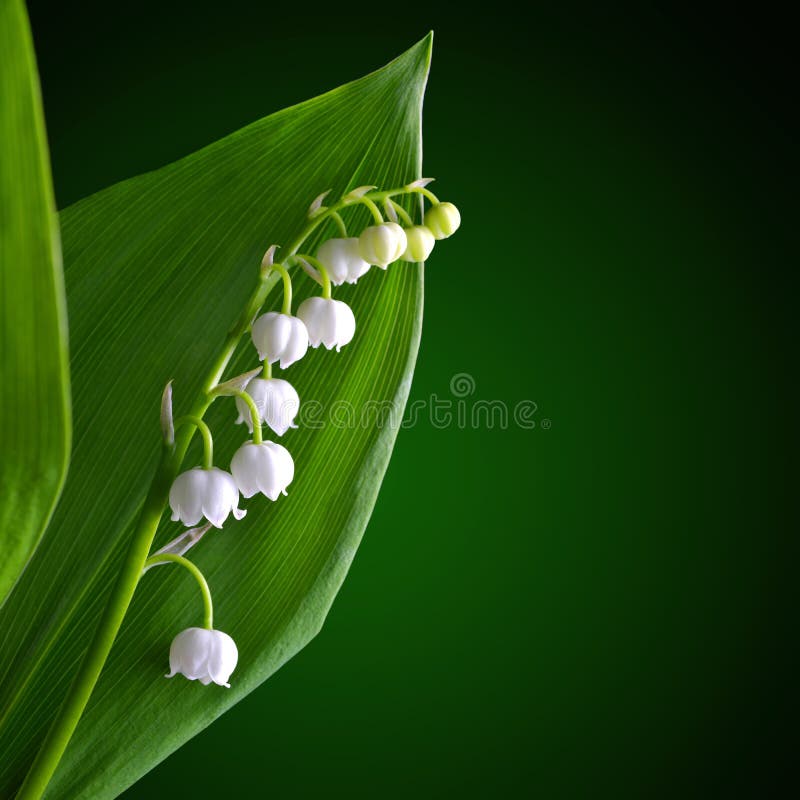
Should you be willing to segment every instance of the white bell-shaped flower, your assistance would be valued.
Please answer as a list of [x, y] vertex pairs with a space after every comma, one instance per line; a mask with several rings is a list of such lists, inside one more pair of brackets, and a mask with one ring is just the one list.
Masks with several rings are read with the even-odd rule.
[[399, 259], [406, 249], [407, 244], [406, 233], [398, 223], [388, 222], [380, 225], [372, 226], [365, 229], [359, 238], [359, 251], [362, 258], [369, 263], [386, 269], [387, 265]]
[[170, 673], [164, 677], [170, 678], [180, 673], [190, 680], [199, 680], [204, 686], [212, 682], [230, 689], [228, 681], [238, 662], [238, 650], [232, 638], [223, 631], [193, 627], [180, 632], [173, 640], [170, 649]]
[[[260, 419], [264, 422], [279, 436], [284, 435], [289, 428], [296, 427], [294, 420], [299, 410], [300, 399], [296, 391], [289, 382], [282, 379], [272, 378], [267, 379], [255, 378], [248, 382], [244, 390], [253, 400], [258, 410]], [[253, 432], [252, 416], [248, 405], [242, 398], [236, 397], [236, 406], [239, 413], [236, 424], [244, 422], [248, 425], [249, 433]]]
[[187, 471], [177, 476], [170, 489], [169, 498], [173, 521], [180, 521], [188, 527], [195, 526], [204, 517], [215, 527], [220, 528], [231, 512], [237, 520], [245, 516], [246, 511], [238, 508], [239, 492], [231, 474], [218, 468], [204, 469], [199, 467]]
[[285, 447], [273, 442], [266, 441], [259, 443], [247, 442], [240, 447], [234, 455], [231, 464], [232, 473], [238, 488], [246, 499], [260, 492], [273, 501], [282, 493], [286, 495], [286, 488], [294, 478], [294, 461]]
[[297, 313], [306, 325], [310, 346], [315, 348], [322, 344], [329, 350], [335, 347], [337, 351], [352, 340], [356, 325], [355, 318], [351, 309], [346, 303], [336, 300], [317, 296], [306, 299], [299, 307]]
[[252, 340], [259, 354], [260, 359], [272, 364], [280, 360], [281, 369], [285, 369], [303, 357], [307, 353], [309, 337], [307, 329], [302, 320], [297, 317], [276, 312], [268, 312], [256, 319], [252, 326], [251, 333]]
[[419, 225], [405, 229], [407, 240], [407, 245], [406, 249], [402, 255], [400, 260], [411, 262], [422, 262], [427, 260], [434, 247], [436, 241], [432, 233], [426, 226]]
[[429, 229], [437, 241], [448, 237], [454, 233], [460, 225], [461, 221], [460, 213], [454, 204], [447, 202], [443, 202], [428, 209], [424, 216], [424, 223]]
[[339, 285], [345, 282], [353, 284], [370, 269], [370, 264], [361, 257], [358, 238], [333, 238], [325, 241], [318, 250], [316, 257], [325, 268], [333, 284]]

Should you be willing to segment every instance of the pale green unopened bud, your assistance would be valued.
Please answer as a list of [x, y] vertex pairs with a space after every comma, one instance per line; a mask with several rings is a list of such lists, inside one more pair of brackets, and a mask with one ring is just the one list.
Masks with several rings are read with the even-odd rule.
[[411, 262], [423, 262], [428, 258], [435, 244], [435, 238], [429, 229], [421, 225], [405, 229], [407, 241], [407, 246], [405, 251], [401, 257], [401, 260]]
[[389, 222], [366, 228], [359, 238], [359, 251], [361, 258], [369, 264], [373, 264], [385, 269], [387, 265], [399, 259], [406, 249], [406, 235], [404, 229], [396, 223]]
[[449, 237], [457, 230], [460, 225], [461, 219], [460, 213], [454, 204], [448, 202], [444, 202], [430, 208], [426, 213], [424, 217], [424, 223], [430, 230], [436, 240], [440, 240]]

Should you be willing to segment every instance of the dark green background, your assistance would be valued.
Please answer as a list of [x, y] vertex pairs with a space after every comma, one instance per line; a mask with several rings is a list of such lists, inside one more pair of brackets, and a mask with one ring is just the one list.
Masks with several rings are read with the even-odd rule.
[[425, 420], [402, 433], [363, 545], [321, 636], [270, 681], [126, 793], [125, 800], [182, 795], [201, 797], [657, 796], [765, 796], [789, 752], [786, 721], [790, 692], [795, 532], [785, 512], [790, 490], [788, 445], [795, 426], [789, 391], [796, 205], [789, 183], [795, 167], [788, 31], [778, 18], [688, 15], [647, 4], [617, 11], [532, 6], [527, 15], [495, 4], [479, 17], [447, 4], [298, 7], [293, 11], [231, 0], [224, 3], [77, 4], [73, 9], [31, 1], [57, 194], [61, 207], [117, 180], [162, 165], [276, 109], [319, 93], [377, 67], [435, 28], [434, 58], [425, 111], [425, 173], [439, 177], [438, 192], [463, 210], [463, 230], [437, 248], [426, 270], [426, 321], [412, 399], [449, 398], [451, 376], [466, 371], [476, 380], [472, 400], [536, 401], [536, 429], [439, 429]]

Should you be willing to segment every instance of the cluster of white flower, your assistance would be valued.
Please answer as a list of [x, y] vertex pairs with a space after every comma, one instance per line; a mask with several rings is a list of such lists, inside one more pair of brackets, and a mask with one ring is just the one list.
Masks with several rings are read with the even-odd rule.
[[[186, 417], [176, 422], [192, 424], [205, 436], [205, 463], [176, 476], [168, 495], [173, 520], [194, 527], [203, 520], [220, 529], [231, 514], [238, 521], [247, 513], [238, 507], [240, 494], [247, 498], [259, 493], [275, 502], [294, 479], [294, 462], [288, 450], [278, 442], [262, 440], [263, 422], [280, 438], [294, 425], [300, 403], [298, 393], [288, 381], [272, 376], [272, 365], [278, 363], [284, 370], [305, 356], [309, 346], [340, 350], [353, 339], [357, 323], [349, 305], [331, 297], [331, 286], [358, 282], [374, 265], [384, 270], [395, 261], [420, 262], [427, 260], [436, 241], [452, 235], [460, 225], [460, 215], [453, 203], [441, 203], [425, 187], [428, 181], [424, 179], [397, 190], [371, 192], [376, 187], [361, 187], [349, 193], [330, 209], [322, 205], [323, 194], [311, 205], [308, 231], [283, 263], [274, 263], [275, 246], [266, 253], [262, 267], [262, 278], [279, 271], [284, 281], [283, 312], [272, 311], [256, 317], [249, 331], [263, 366], [263, 377], [254, 377], [260, 369], [218, 386], [209, 396], [233, 395], [240, 423], [246, 424], [252, 437], [235, 452], [228, 472], [214, 466], [211, 433], [199, 417]], [[208, 629], [190, 628], [177, 635], [170, 650], [170, 677], [179, 673], [190, 679], [225, 685], [239, 658], [234, 642], [227, 634], [212, 629], [209, 622]], [[292, 290], [288, 269], [294, 262], [322, 286], [322, 296], [311, 296], [298, 305], [296, 315], [291, 314]], [[356, 237], [349, 237], [339, 211], [356, 203], [366, 205], [376, 222]], [[305, 239], [324, 218], [335, 220], [344, 236], [323, 240], [314, 257], [297, 252]], [[433, 203], [417, 226], [393, 196], [420, 192]], [[177, 537], [183, 549], [170, 545], [158, 552], [173, 552], [172, 561], [183, 561], [185, 537]], [[388, 218], [385, 222], [376, 202], [382, 202]], [[207, 528], [191, 539], [192, 545]]]

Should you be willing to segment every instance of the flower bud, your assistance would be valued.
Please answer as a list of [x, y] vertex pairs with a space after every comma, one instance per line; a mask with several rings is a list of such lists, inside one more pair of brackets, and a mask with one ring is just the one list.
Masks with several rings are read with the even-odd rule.
[[447, 202], [443, 202], [428, 209], [424, 216], [424, 223], [430, 230], [436, 240], [440, 240], [449, 237], [457, 230], [460, 225], [461, 219], [460, 213], [454, 204]]
[[173, 640], [170, 649], [170, 672], [165, 677], [170, 678], [180, 673], [190, 680], [199, 680], [204, 686], [212, 682], [230, 689], [228, 681], [238, 662], [238, 650], [232, 638], [223, 631], [193, 627], [180, 632]]
[[[278, 436], [282, 436], [290, 427], [298, 427], [293, 423], [299, 409], [299, 396], [290, 383], [282, 379], [272, 378], [268, 379], [254, 378], [247, 385], [244, 391], [252, 397], [258, 410], [260, 419], [268, 425]], [[252, 416], [248, 404], [241, 397], [236, 397], [236, 406], [239, 413], [236, 423], [246, 422], [250, 433], [253, 432]]]
[[275, 312], [269, 312], [256, 319], [252, 326], [251, 335], [253, 342], [259, 353], [260, 359], [272, 364], [279, 360], [281, 368], [285, 369], [305, 355], [308, 347], [308, 332], [303, 322], [297, 317]]
[[198, 467], [187, 471], [177, 476], [170, 489], [169, 500], [173, 521], [180, 521], [188, 527], [195, 526], [204, 517], [217, 528], [221, 528], [230, 513], [239, 521], [247, 512], [238, 508], [239, 492], [232, 475], [218, 468], [204, 469]]
[[339, 285], [345, 282], [353, 284], [364, 274], [369, 270], [370, 266], [359, 254], [359, 238], [335, 238], [326, 240], [319, 248], [316, 257], [326, 269], [333, 285]]
[[406, 234], [404, 230], [398, 223], [390, 222], [369, 227], [364, 230], [359, 238], [359, 251], [362, 258], [370, 264], [373, 264], [385, 269], [388, 264], [398, 260], [406, 249]]
[[425, 226], [419, 225], [406, 229], [407, 245], [405, 251], [401, 257], [402, 260], [410, 262], [423, 262], [428, 258], [435, 244], [435, 238], [429, 229]]
[[309, 342], [310, 346], [316, 348], [322, 343], [329, 350], [335, 346], [338, 352], [340, 348], [351, 341], [355, 332], [356, 322], [352, 311], [348, 305], [340, 301], [315, 296], [307, 299], [300, 306], [297, 312], [298, 316], [305, 324], [308, 331]]
[[273, 501], [282, 493], [286, 494], [286, 488], [294, 478], [294, 465], [291, 455], [283, 446], [273, 442], [266, 441], [259, 443], [247, 442], [240, 447], [234, 455], [231, 464], [231, 468], [235, 482], [245, 498], [249, 498], [260, 492]]

